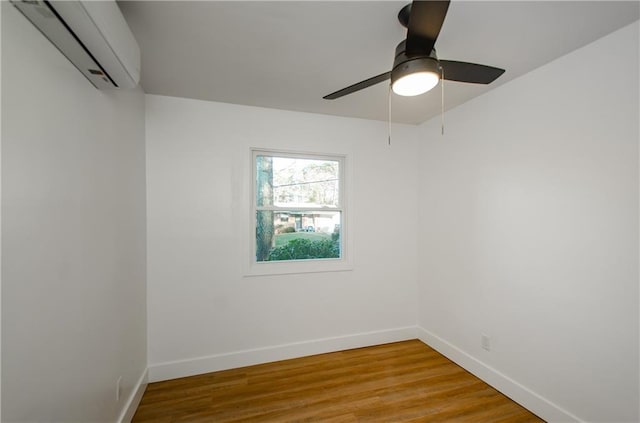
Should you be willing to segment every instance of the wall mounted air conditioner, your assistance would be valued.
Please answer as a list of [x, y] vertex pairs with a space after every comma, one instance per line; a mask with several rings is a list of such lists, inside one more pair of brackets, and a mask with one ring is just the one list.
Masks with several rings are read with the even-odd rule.
[[15, 7], [31, 21], [85, 76], [98, 89], [115, 88], [132, 88], [138, 84], [140, 75], [140, 52], [138, 44], [114, 0], [88, 1], [53, 1], [31, 0], [11, 0]]

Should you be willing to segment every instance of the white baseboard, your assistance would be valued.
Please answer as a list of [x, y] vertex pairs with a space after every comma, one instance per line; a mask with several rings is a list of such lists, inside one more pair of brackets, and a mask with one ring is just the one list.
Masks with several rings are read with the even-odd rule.
[[548, 422], [582, 422], [579, 418], [500, 372], [434, 334], [418, 326], [417, 331], [417, 337], [423, 342], [504, 394]]
[[328, 338], [314, 340], [233, 352], [189, 359], [149, 365], [149, 382], [155, 382], [240, 367], [312, 355], [401, 341], [417, 338], [416, 326], [407, 327]]
[[146, 387], [148, 383], [148, 371], [146, 368], [137, 382], [128, 398], [126, 403], [121, 413], [120, 418], [116, 421], [119, 423], [129, 423], [131, 422], [139, 404], [145, 391]]

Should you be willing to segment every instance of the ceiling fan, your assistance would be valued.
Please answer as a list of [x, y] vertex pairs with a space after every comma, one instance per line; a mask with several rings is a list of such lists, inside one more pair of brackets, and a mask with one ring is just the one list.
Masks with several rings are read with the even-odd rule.
[[440, 79], [461, 82], [481, 84], [489, 84], [503, 74], [506, 70], [485, 65], [463, 62], [438, 59], [434, 46], [444, 21], [449, 5], [449, 0], [437, 0], [423, 1], [415, 0], [410, 4], [403, 6], [398, 15], [398, 19], [403, 26], [407, 28], [407, 38], [396, 47], [392, 70], [357, 83], [332, 93], [323, 97], [324, 99], [333, 100], [358, 91], [389, 79], [391, 79], [391, 87], [395, 94], [406, 96], [413, 96], [425, 93], [437, 85]]

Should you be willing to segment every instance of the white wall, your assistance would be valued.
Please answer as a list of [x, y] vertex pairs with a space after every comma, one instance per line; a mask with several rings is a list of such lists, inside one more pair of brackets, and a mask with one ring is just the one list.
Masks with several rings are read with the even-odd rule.
[[[387, 146], [385, 123], [166, 97], [147, 95], [148, 265], [148, 307], [150, 380], [155, 380], [322, 351], [415, 337], [416, 310], [417, 226], [417, 200], [414, 195], [417, 170], [415, 127], [395, 126], [393, 146]], [[353, 239], [353, 271], [254, 277], [243, 277], [249, 217], [250, 146], [310, 152], [347, 154], [353, 178], [347, 193]]]
[[[99, 92], [21, 15], [7, 2], [2, 2], [2, 247], [2, 400], [3, 422], [81, 422], [115, 421], [123, 413], [127, 400], [146, 369], [145, 206], [144, 96], [141, 90], [122, 92]], [[116, 381], [122, 375], [121, 401], [116, 402]]]
[[[2, 316], [1, 298], [2, 288], [2, 262], [1, 241], [0, 244], [0, 363], [2, 358], [1, 354], [2, 346], [1, 338]], [[2, 170], [1, 161], [1, 142], [0, 143], [0, 241], [2, 238], [2, 231], [1, 206], [2, 202], [1, 187], [2, 186], [1, 181]], [[2, 33], [2, 7], [0, 7], [0, 45], [1, 47]], [[2, 384], [0, 383], [0, 423], [2, 420], [2, 394], [1, 390]], [[0, 80], [1, 82], [2, 66], [2, 56], [0, 53]], [[2, 132], [2, 116], [0, 112], [0, 135]], [[2, 369], [0, 364], [0, 381], [2, 380]], [[2, 85], [0, 81], [0, 99], [1, 97]], [[1, 140], [1, 134], [0, 139]]]
[[[437, 118], [422, 127], [426, 139], [422, 153], [420, 232], [420, 324], [425, 330], [422, 337], [478, 373], [483, 375], [551, 421], [576, 417], [588, 421], [617, 422], [639, 420], [639, 360], [638, 219], [639, 25], [635, 23], [447, 113], [447, 136], [439, 138]], [[491, 352], [480, 349], [481, 333], [491, 337]]]

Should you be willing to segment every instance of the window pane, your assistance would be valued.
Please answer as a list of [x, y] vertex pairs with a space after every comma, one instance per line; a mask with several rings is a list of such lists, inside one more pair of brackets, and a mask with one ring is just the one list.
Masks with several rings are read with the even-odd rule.
[[339, 207], [339, 161], [335, 160], [274, 157], [260, 155], [256, 156], [256, 206], [299, 207]]
[[341, 218], [341, 211], [309, 211], [305, 212], [295, 211], [257, 211], [256, 222], [256, 261], [304, 260], [309, 259], [341, 258], [341, 242], [340, 238]]

